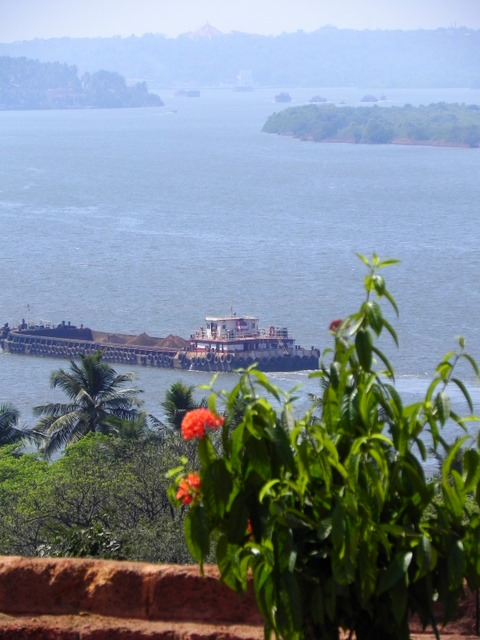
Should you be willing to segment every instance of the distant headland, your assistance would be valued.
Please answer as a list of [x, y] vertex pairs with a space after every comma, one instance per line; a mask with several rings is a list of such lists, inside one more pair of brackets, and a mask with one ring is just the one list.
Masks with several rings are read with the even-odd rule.
[[147, 84], [143, 81], [128, 87], [124, 77], [117, 73], [101, 70], [91, 74], [85, 73], [79, 78], [76, 66], [71, 66], [57, 62], [45, 63], [23, 57], [19, 58], [0, 56], [0, 110], [95, 108], [114, 108], [163, 106], [163, 102], [159, 96], [148, 92]]
[[271, 115], [264, 125], [262, 131], [295, 137], [299, 139], [320, 142], [342, 142], [372, 144], [402, 144], [475, 147], [480, 146], [480, 105], [449, 104], [441, 102], [424, 106], [414, 107], [408, 104], [401, 107], [388, 107], [370, 106], [360, 107], [336, 106], [329, 104], [311, 104], [289, 108]]

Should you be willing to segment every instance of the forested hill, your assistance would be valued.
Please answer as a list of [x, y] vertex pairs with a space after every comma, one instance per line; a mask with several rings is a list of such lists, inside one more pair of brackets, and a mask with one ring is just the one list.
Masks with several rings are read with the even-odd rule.
[[305, 140], [319, 141], [334, 141], [377, 144], [396, 143], [454, 145], [478, 147], [480, 143], [480, 106], [439, 103], [423, 106], [384, 107], [376, 106], [355, 107], [327, 105], [310, 105], [288, 108], [269, 117], [262, 130], [266, 132], [288, 135]]
[[125, 78], [116, 72], [98, 71], [92, 74], [84, 73], [80, 79], [76, 67], [57, 62], [44, 63], [26, 58], [13, 58], [5, 56], [0, 58], [0, 109], [47, 109], [70, 108], [107, 108], [160, 106], [164, 104], [158, 95], [149, 93], [145, 82], [140, 82], [131, 87], [127, 86]]
[[58, 61], [77, 66], [81, 74], [99, 69], [116, 71], [125, 77], [146, 80], [151, 87], [176, 87], [194, 83], [205, 86], [233, 85], [240, 70], [250, 70], [254, 84], [259, 86], [314, 87], [351, 86], [375, 88], [413, 87], [480, 87], [480, 31], [462, 27], [431, 30], [351, 30], [325, 26], [309, 33], [300, 31], [272, 37], [239, 33], [224, 34], [213, 28], [200, 30], [171, 39], [154, 33], [138, 36], [105, 38], [59, 38], [0, 44], [0, 56], [25, 57], [51, 62]]

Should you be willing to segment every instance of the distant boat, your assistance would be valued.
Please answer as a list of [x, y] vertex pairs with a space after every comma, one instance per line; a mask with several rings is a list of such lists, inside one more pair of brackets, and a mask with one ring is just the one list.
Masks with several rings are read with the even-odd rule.
[[374, 103], [387, 100], [386, 96], [382, 94], [379, 98], [374, 95], [370, 94], [365, 94], [361, 100], [363, 102], [370, 102]]
[[180, 89], [176, 91], [174, 95], [177, 97], [200, 97], [200, 91], [196, 89]]
[[284, 103], [291, 102], [291, 97], [289, 93], [285, 92], [282, 92], [274, 96], [274, 101], [280, 103]]

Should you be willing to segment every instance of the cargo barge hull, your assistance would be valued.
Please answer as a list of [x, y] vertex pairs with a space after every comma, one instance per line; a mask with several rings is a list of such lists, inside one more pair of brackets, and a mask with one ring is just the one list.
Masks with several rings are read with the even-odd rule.
[[319, 350], [312, 348], [308, 350], [274, 339], [271, 329], [267, 339], [259, 338], [252, 342], [250, 335], [236, 335], [224, 340], [214, 338], [209, 341], [203, 334], [193, 333], [189, 340], [173, 335], [163, 338], [155, 338], [144, 333], [137, 336], [94, 331], [88, 328], [63, 323], [54, 327], [36, 325], [32, 327], [25, 325], [11, 329], [5, 324], [0, 334], [0, 345], [5, 353], [28, 356], [45, 357], [57, 359], [76, 360], [80, 357], [101, 350], [104, 361], [129, 366], [145, 366], [183, 370], [214, 372], [230, 372], [248, 367], [255, 363], [258, 369], [265, 372], [314, 370], [319, 368]]

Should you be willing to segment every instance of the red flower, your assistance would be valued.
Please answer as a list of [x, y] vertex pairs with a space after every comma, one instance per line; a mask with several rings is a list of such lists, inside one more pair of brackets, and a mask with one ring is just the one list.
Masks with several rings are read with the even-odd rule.
[[343, 321], [342, 319], [336, 319], [331, 322], [329, 326], [329, 331], [333, 333], [336, 333], [341, 325]]
[[205, 408], [200, 408], [188, 412], [182, 420], [181, 429], [184, 440], [189, 440], [195, 437], [199, 437], [201, 439], [205, 436], [206, 428], [216, 429], [224, 424], [224, 418], [216, 416], [209, 410]]
[[179, 481], [179, 488], [176, 495], [176, 499], [181, 501], [183, 504], [188, 505], [193, 501], [198, 499], [200, 495], [200, 476], [196, 473], [190, 473], [184, 478]]

